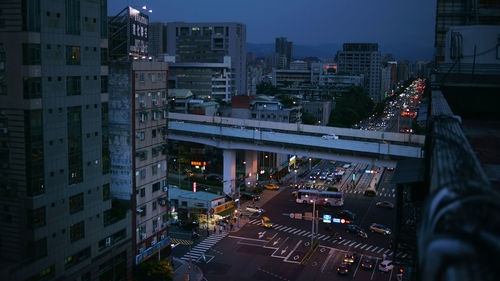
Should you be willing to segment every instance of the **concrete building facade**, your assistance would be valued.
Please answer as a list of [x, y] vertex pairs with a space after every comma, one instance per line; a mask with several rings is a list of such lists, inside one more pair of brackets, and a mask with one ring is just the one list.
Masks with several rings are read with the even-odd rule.
[[293, 58], [293, 42], [289, 42], [286, 37], [279, 37], [275, 39], [275, 51], [278, 55], [279, 60], [278, 61], [278, 67], [281, 69], [288, 69], [290, 68], [290, 64]]
[[3, 76], [0, 95], [0, 203], [2, 207], [0, 211], [0, 274], [4, 280], [128, 280], [130, 276], [133, 259], [131, 248], [131, 212], [119, 201], [112, 197], [110, 190], [110, 165], [108, 133], [107, 1], [20, 0], [0, 2], [1, 17], [0, 34], [0, 71]]
[[171, 22], [167, 24], [167, 51], [170, 56], [175, 56], [177, 63], [224, 63], [226, 55], [231, 57], [232, 86], [234, 87], [236, 95], [246, 94], [246, 25], [241, 23], [229, 22], [194, 23], [178, 22]]
[[114, 196], [123, 200], [131, 201], [134, 213], [132, 222], [135, 254], [135, 263], [138, 263], [164, 248], [169, 241], [167, 224], [168, 220], [167, 155], [167, 81], [168, 63], [135, 60], [110, 63], [109, 103], [111, 156], [111, 191]]
[[377, 103], [381, 101], [380, 88], [380, 78], [381, 54], [378, 50], [378, 43], [343, 43], [343, 50], [337, 53], [337, 61], [339, 69], [339, 72], [345, 72], [351, 75], [365, 74], [365, 87], [367, 88], [369, 97], [373, 99], [373, 101]]

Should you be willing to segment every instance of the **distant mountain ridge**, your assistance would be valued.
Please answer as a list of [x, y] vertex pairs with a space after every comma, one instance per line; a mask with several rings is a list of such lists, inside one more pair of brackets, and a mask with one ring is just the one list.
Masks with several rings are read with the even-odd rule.
[[[294, 59], [301, 59], [307, 57], [317, 57], [324, 60], [328, 58], [334, 58], [337, 52], [342, 49], [342, 44], [330, 43], [325, 44], [311, 45], [293, 44], [293, 55]], [[426, 47], [412, 45], [410, 46], [399, 46], [400, 50], [387, 50], [385, 46], [379, 45], [379, 49], [382, 54], [382, 58], [388, 53], [392, 53], [396, 60], [409, 60], [412, 62], [419, 60], [428, 61], [432, 59], [433, 50], [433, 46], [424, 46]], [[254, 52], [256, 57], [264, 57], [270, 55], [275, 49], [274, 43], [247, 43], [247, 52]]]

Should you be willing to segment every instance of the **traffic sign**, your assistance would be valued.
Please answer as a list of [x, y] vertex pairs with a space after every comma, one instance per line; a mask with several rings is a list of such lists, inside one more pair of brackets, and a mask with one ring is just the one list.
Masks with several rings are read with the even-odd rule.
[[332, 216], [327, 214], [324, 214], [323, 217], [323, 222], [326, 223], [331, 223], [332, 221]]

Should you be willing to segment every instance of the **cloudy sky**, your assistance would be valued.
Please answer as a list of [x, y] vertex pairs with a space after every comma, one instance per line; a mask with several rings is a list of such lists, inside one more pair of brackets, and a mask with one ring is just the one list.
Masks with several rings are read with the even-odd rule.
[[127, 5], [138, 7], [145, 5], [153, 11], [149, 20], [166, 22], [175, 21], [197, 22], [218, 21], [233, 21], [245, 23], [247, 27], [247, 43], [273, 43], [275, 37], [284, 36], [296, 44], [308, 45], [331, 44], [340, 44], [346, 42], [376, 42], [380, 44], [382, 51], [407, 56], [412, 53], [425, 60], [431, 59], [433, 46], [436, 0], [277, 0], [108, 0], [108, 10], [110, 15], [115, 14]]

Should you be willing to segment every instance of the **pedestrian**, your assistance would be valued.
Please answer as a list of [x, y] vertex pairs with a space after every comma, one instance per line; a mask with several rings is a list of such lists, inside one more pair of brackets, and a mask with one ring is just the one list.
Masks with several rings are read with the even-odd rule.
[[387, 258], [387, 256], [384, 252], [383, 257], [384, 262]]
[[233, 229], [233, 224], [231, 222], [230, 227], [230, 231], [234, 230]]
[[216, 234], [216, 226], [215, 224], [213, 230], [214, 234]]
[[221, 225], [219, 228], [220, 234], [222, 234], [223, 230], [223, 226]]
[[208, 226], [206, 230], [207, 234], [207, 238], [210, 234], [210, 232]]

